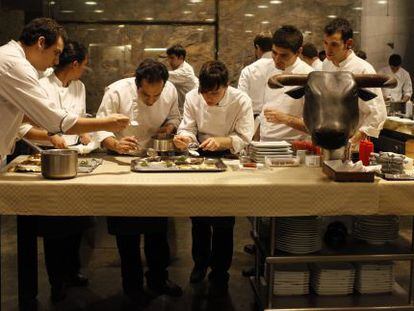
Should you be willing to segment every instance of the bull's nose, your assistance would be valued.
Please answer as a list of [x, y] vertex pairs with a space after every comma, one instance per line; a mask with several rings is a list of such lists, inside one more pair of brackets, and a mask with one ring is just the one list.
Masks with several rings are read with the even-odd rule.
[[348, 135], [343, 131], [336, 131], [324, 129], [318, 129], [320, 130], [315, 130], [312, 135], [314, 142], [319, 146], [325, 149], [332, 150], [337, 149], [346, 145], [347, 143], [347, 139]]

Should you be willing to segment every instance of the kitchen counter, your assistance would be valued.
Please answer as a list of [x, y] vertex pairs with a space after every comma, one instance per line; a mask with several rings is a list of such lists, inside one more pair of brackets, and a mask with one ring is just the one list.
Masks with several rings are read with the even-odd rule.
[[77, 178], [65, 180], [46, 180], [38, 173], [14, 173], [4, 172], [0, 174], [0, 213], [12, 215], [58, 215], [135, 216], [285, 216], [312, 215], [358, 215], [383, 214], [414, 215], [414, 182], [404, 181], [388, 181], [376, 179], [374, 183], [339, 183], [329, 180], [322, 172], [321, 168], [296, 167], [274, 168], [270, 170], [238, 171], [229, 168], [227, 172], [215, 173], [136, 173], [130, 171], [131, 157], [114, 157], [106, 156], [102, 165], [90, 174], [79, 174]]

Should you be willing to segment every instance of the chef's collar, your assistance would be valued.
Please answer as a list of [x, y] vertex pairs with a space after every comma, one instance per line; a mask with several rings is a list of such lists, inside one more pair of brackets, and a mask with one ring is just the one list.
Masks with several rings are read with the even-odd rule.
[[64, 87], [62, 81], [57, 77], [55, 73], [52, 73], [50, 76], [53, 81], [60, 87]]
[[357, 57], [353, 51], [354, 50], [350, 50], [351, 53], [341, 62], [339, 64], [339, 68], [343, 68], [344, 67], [356, 57]]
[[229, 88], [231, 86], [228, 86], [223, 97], [216, 106], [221, 107], [225, 106], [227, 104], [228, 100]]
[[288, 67], [283, 70], [283, 73], [292, 73], [294, 69], [300, 65], [301, 61], [299, 55], [296, 60], [292, 65]]

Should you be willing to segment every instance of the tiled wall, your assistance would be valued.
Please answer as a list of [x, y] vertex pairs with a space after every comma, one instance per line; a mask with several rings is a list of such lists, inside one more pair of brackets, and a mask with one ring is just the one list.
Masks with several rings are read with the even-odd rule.
[[0, 7], [0, 46], [6, 43], [12, 39], [17, 39], [19, 36], [22, 28], [24, 24], [24, 12], [17, 10], [5, 10]]
[[387, 66], [389, 54], [398, 53], [405, 59], [403, 66], [413, 71], [414, 67], [413, 54], [414, 44], [413, 40], [414, 34], [414, 1], [410, 0], [379, 1], [373, 0], [362, 0], [363, 7], [362, 16], [362, 31], [361, 42], [362, 48], [367, 52], [369, 61], [378, 69]]

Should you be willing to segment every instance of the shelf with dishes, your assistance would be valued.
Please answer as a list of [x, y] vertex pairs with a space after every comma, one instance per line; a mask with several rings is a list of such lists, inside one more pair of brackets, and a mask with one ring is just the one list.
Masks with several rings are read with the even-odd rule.
[[[260, 309], [290, 310], [376, 310], [380, 307], [386, 310], [414, 310], [411, 295], [395, 282], [394, 261], [414, 261], [414, 255], [411, 244], [399, 234], [399, 219], [394, 216], [360, 216], [353, 219], [352, 229], [353, 233], [333, 247], [326, 234], [336, 232], [328, 226], [323, 242], [320, 217], [296, 217], [270, 218], [263, 228], [258, 222], [250, 233], [257, 247], [256, 260], [256, 271], [262, 271], [250, 280]], [[410, 277], [410, 288], [414, 283]]]

